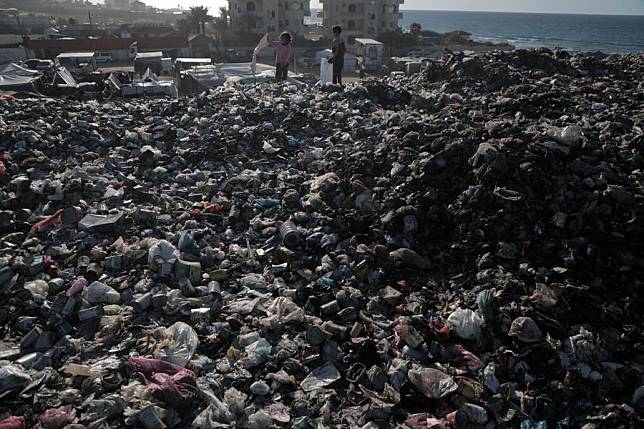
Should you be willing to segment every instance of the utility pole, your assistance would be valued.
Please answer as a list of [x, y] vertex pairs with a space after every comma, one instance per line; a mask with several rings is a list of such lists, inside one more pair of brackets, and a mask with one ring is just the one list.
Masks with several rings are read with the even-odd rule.
[[29, 54], [28, 49], [26, 45], [27, 39], [26, 33], [22, 24], [19, 17], [19, 11], [15, 11], [15, 15], [20, 33], [21, 33], [24, 51], [25, 53], [25, 59], [29, 59]]
[[90, 29], [93, 31], [94, 30], [94, 26], [92, 20], [91, 13], [92, 12], [88, 10], [88, 16], [90, 25]]

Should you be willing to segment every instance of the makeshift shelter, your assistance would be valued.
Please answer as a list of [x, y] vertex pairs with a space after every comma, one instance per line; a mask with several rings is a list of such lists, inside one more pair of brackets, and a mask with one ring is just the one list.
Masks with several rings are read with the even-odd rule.
[[0, 91], [10, 91], [18, 93], [23, 92], [38, 92], [37, 83], [40, 78], [40, 73], [34, 70], [27, 69], [16, 64], [12, 63], [0, 67]]
[[95, 52], [69, 52], [67, 53], [62, 53], [57, 56], [56, 59], [59, 66], [74, 70], [75, 69], [84, 69], [88, 68], [93, 71], [97, 69], [96, 56]]
[[[144, 74], [141, 82], [134, 83], [121, 86], [121, 94], [125, 97], [132, 97], [150, 95], [167, 95], [173, 97], [178, 97], [177, 87], [173, 81], [161, 81], [152, 69], [148, 68]], [[113, 81], [112, 85], [116, 86]]]
[[141, 74], [145, 73], [149, 69], [150, 69], [157, 74], [161, 73], [163, 68], [162, 65], [163, 53], [159, 51], [160, 52], [141, 52], [137, 54], [134, 60], [134, 66], [135, 72]]
[[[275, 80], [275, 67], [260, 63], [256, 64], [255, 74], [251, 69], [251, 63], [247, 62], [245, 63], [219, 63], [215, 65], [205, 66], [198, 66], [181, 72], [178, 80], [181, 93], [189, 93], [200, 92], [212, 88], [223, 85], [226, 81], [231, 80], [241, 83], [257, 83]], [[299, 83], [298, 79], [302, 78], [301, 74], [289, 73], [289, 81], [295, 83]]]
[[384, 44], [376, 40], [367, 38], [355, 38], [355, 53], [359, 60], [366, 70], [379, 70], [382, 66], [384, 62]]
[[208, 58], [177, 58], [174, 62], [175, 73], [176, 72], [189, 69], [193, 67], [199, 66], [212, 65], [212, 59]]

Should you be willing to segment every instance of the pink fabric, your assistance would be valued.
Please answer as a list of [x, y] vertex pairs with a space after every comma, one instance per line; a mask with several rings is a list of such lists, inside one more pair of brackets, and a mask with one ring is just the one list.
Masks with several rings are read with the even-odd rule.
[[452, 363], [458, 367], [464, 369], [474, 372], [481, 368], [483, 365], [479, 358], [460, 344], [454, 344], [452, 345], [444, 346], [441, 351], [441, 357], [446, 360]]
[[285, 44], [280, 41], [272, 41], [271, 44], [276, 50], [276, 64], [289, 64], [291, 56], [291, 44]]
[[0, 421], [0, 429], [26, 429], [26, 422], [24, 417], [20, 416], [21, 417], [15, 416], [10, 416]]
[[30, 237], [38, 233], [42, 229], [50, 225], [57, 225], [62, 222], [61, 217], [64, 209], [59, 209], [56, 213], [38, 222], [32, 226], [29, 233], [29, 237]]
[[46, 411], [40, 416], [38, 418], [38, 423], [33, 429], [61, 429], [70, 424], [74, 423], [76, 420], [76, 411], [70, 407], [62, 407], [60, 408], [50, 409]]
[[193, 371], [181, 367], [173, 364], [154, 359], [132, 357], [129, 360], [130, 365], [143, 376], [148, 386], [148, 391], [154, 396], [172, 405], [179, 410], [189, 409], [196, 396], [197, 391], [196, 382], [197, 378]]

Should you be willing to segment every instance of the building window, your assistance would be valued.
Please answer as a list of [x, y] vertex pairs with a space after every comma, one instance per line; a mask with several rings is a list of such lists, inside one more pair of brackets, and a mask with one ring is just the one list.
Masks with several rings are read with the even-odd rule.
[[250, 12], [254, 12], [256, 9], [255, 3], [251, 1], [247, 3], [247, 11]]
[[273, 18], [274, 19], [276, 14], [275, 13], [274, 9], [271, 13], [271, 18]]
[[284, 4], [284, 8], [285, 10], [289, 10], [290, 8], [289, 2], [287, 1], [285, 1]]
[[353, 20], [349, 20], [348, 23], [348, 29], [351, 30], [355, 30], [356, 26], [356, 22]]
[[356, 11], [356, 5], [352, 4], [351, 3], [348, 7], [349, 14], [350, 13], [355, 13]]
[[285, 25], [287, 28], [290, 24], [290, 21], [289, 20], [285, 20]]

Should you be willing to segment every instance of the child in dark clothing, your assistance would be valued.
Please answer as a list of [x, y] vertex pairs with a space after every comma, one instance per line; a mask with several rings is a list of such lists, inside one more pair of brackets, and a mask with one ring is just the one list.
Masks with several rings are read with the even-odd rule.
[[333, 83], [342, 86], [342, 73], [344, 65], [344, 58], [346, 51], [346, 45], [344, 40], [341, 36], [342, 30], [341, 26], [335, 25], [332, 29], [334, 37], [332, 43], [332, 57], [328, 61], [333, 64]]

